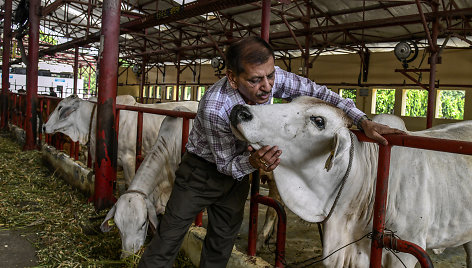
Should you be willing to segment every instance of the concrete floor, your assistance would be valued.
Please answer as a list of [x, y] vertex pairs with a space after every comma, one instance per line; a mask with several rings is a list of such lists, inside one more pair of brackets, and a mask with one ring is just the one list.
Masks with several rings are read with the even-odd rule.
[[10, 230], [0, 230], [0, 267], [6, 268], [23, 267], [31, 267], [37, 265], [37, 260], [35, 248], [31, 244], [30, 240], [28, 239], [26, 235], [20, 234], [19, 232]]

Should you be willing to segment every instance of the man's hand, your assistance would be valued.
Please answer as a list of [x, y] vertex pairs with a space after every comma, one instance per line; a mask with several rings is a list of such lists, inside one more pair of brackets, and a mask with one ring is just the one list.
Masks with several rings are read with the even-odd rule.
[[388, 144], [387, 140], [383, 137], [380, 135], [385, 134], [405, 134], [407, 133], [403, 131], [398, 129], [392, 128], [386, 125], [381, 124], [368, 120], [364, 120], [361, 122], [361, 126], [366, 136], [380, 143], [381, 144], [386, 145]]
[[260, 150], [255, 150], [252, 146], [248, 146], [248, 149], [251, 153], [249, 160], [250, 164], [255, 168], [260, 168], [267, 172], [274, 170], [278, 166], [280, 162], [279, 158], [282, 152], [277, 146], [271, 147], [267, 145], [259, 149]]

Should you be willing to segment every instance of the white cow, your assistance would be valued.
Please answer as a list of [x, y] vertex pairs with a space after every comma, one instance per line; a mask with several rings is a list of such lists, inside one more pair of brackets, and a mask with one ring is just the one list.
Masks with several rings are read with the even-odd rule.
[[[350, 132], [351, 121], [341, 110], [317, 99], [309, 97], [299, 97], [291, 103], [260, 106], [236, 106], [231, 115], [234, 133], [257, 149], [264, 145], [278, 145], [282, 152], [280, 165], [273, 172], [282, 199], [287, 207], [303, 219], [310, 222], [323, 222], [332, 209], [331, 216], [324, 225], [323, 253], [324, 257], [371, 232], [372, 228], [374, 193], [378, 160], [378, 144], [358, 141]], [[472, 213], [470, 206], [472, 199], [472, 157], [460, 155], [394, 146], [391, 155], [386, 221], [386, 228], [395, 231], [398, 236], [424, 248], [434, 249], [466, 245], [468, 267], [471, 267]], [[371, 240], [364, 239], [338, 251], [323, 262], [328, 267], [369, 267]], [[472, 122], [462, 122], [417, 132], [410, 132], [410, 135], [472, 141]], [[382, 267], [404, 267], [395, 256], [384, 250]], [[407, 267], [413, 267], [417, 261], [411, 254], [398, 253], [399, 257]], [[351, 168], [336, 207], [332, 207], [350, 163]], [[351, 146], [355, 152], [350, 158]]]
[[[70, 137], [74, 142], [77, 141], [84, 145], [88, 142], [90, 137], [90, 150], [93, 161], [95, 156], [96, 134], [96, 112], [93, 111], [95, 104], [72, 95], [62, 100], [50, 116], [43, 128], [44, 132], [48, 134], [60, 132]], [[129, 185], [135, 173], [136, 142], [137, 132], [137, 112], [123, 110], [120, 112], [118, 146], [118, 166], [123, 168], [126, 185]], [[145, 113], [143, 117], [142, 150], [143, 157], [150, 151], [156, 140], [161, 123], [165, 116], [149, 114]], [[140, 104], [135, 101], [134, 97], [127, 95], [121, 95], [116, 98], [116, 104], [129, 105], [170, 110], [177, 106], [182, 106], [187, 107], [191, 112], [196, 112], [199, 103], [194, 101], [161, 103], [155, 104]], [[90, 121], [93, 112], [93, 120], [91, 125]]]
[[[163, 213], [171, 192], [175, 177], [175, 172], [181, 160], [182, 126], [182, 118], [166, 117], [162, 123], [157, 140], [151, 152], [147, 155], [137, 171], [136, 175], [128, 189], [118, 200], [106, 216], [101, 226], [103, 232], [109, 232], [113, 226], [109, 221], [114, 218], [114, 223], [120, 231], [120, 235], [122, 240], [122, 258], [138, 251], [144, 243], [147, 233], [149, 221], [153, 230], [157, 229], [157, 215]], [[184, 107], [177, 107], [176, 110], [191, 112]]]
[[[181, 159], [182, 118], [166, 117], [162, 123], [156, 143], [151, 151], [147, 155], [137, 171], [136, 175], [126, 193], [121, 196], [110, 210], [101, 225], [101, 229], [104, 233], [110, 231], [114, 225], [120, 230], [120, 234], [122, 241], [122, 258], [126, 257], [130, 254], [135, 253], [142, 247], [146, 238], [149, 221], [152, 229], [156, 229], [157, 225], [157, 215], [163, 213], [171, 192], [175, 178], [175, 174]], [[273, 209], [267, 212], [268, 217], [264, 224], [263, 230], [259, 236], [259, 241], [263, 242], [267, 240], [271, 233], [276, 222], [276, 214], [272, 213]], [[279, 199], [277, 191], [273, 182], [269, 182], [269, 196], [275, 198]], [[185, 111], [189, 111], [186, 107], [177, 107], [173, 110]], [[110, 224], [112, 219], [114, 224]]]

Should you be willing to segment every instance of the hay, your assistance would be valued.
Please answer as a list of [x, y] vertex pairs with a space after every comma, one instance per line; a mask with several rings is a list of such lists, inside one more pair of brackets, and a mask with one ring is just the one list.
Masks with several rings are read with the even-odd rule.
[[[9, 138], [9, 133], [0, 133], [0, 229], [6, 229], [17, 230], [28, 235], [33, 246], [37, 249], [36, 253], [41, 267], [135, 267], [138, 262], [142, 251], [124, 260], [120, 260], [121, 250], [121, 242], [117, 228], [108, 233], [101, 233], [99, 227], [107, 211], [97, 213], [87, 197], [57, 177], [42, 164], [40, 151], [22, 151], [19, 145]], [[176, 267], [193, 267], [187, 260], [178, 259]]]

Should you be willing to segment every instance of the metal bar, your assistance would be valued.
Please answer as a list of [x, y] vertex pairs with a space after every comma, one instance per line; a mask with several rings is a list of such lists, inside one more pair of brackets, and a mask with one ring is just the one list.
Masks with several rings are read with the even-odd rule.
[[435, 50], [436, 44], [434, 43], [433, 42], [429, 28], [423, 11], [421, 5], [420, 0], [415, 0], [416, 3], [423, 27], [425, 31], [428, 42], [433, 51]]
[[186, 118], [190, 119], [194, 119], [196, 115], [196, 113], [188, 112], [184, 112], [171, 110], [159, 109], [143, 107], [131, 106], [126, 105], [116, 104], [116, 109], [121, 110], [126, 110], [139, 112], [139, 111], [147, 113], [164, 115], [169, 116]]
[[79, 158], [80, 145], [79, 142], [75, 142], [74, 144], [75, 148], [75, 152], [74, 157], [75, 160], [78, 160]]
[[[255, 202], [269, 206], [275, 209], [277, 213], [278, 217], [277, 231], [276, 246], [275, 267], [279, 268], [280, 267], [284, 267], [285, 253], [286, 231], [286, 222], [287, 224], [286, 213], [284, 208], [280, 202], [271, 198], [267, 197], [258, 194], [255, 196], [251, 196], [251, 201], [253, 197]], [[258, 242], [257, 241], [257, 232], [254, 241]]]
[[23, 145], [23, 150], [32, 150], [36, 148], [37, 103], [38, 104], [37, 94], [38, 82], [38, 72], [39, 32], [40, 20], [39, 16], [40, 12], [40, 0], [30, 0], [29, 11], [29, 30], [28, 53], [27, 80], [27, 90], [25, 128], [26, 137], [24, 147]]
[[[427, 114], [427, 122], [426, 127], [431, 129], [435, 111], [436, 95], [435, 85], [437, 64], [439, 51], [437, 48], [437, 39], [439, 32], [439, 19], [435, 18], [433, 21], [433, 29], [432, 36], [428, 36], [431, 40], [430, 46], [431, 54], [429, 64], [430, 62], [430, 66], [429, 89], [428, 99]], [[433, 11], [436, 12], [438, 11], [438, 5], [433, 4]]]
[[96, 148], [95, 189], [93, 199], [94, 205], [97, 210], [101, 210], [112, 206], [116, 200], [113, 195], [113, 185], [116, 180], [117, 154], [117, 150], [116, 146], [118, 137], [115, 126], [116, 110], [115, 112], [116, 100], [117, 77], [118, 61], [118, 47], [120, 19], [120, 0], [104, 0], [102, 12], [101, 47], [99, 54], [99, 79], [98, 90], [97, 113], [97, 133]]
[[396, 239], [391, 236], [384, 235], [382, 242], [385, 247], [393, 249], [402, 252], [411, 254], [415, 256], [418, 260], [422, 268], [423, 267], [434, 267], [432, 262], [427, 252], [417, 245], [413, 243], [399, 239]]
[[382, 252], [383, 245], [381, 241], [384, 232], [385, 224], [386, 206], [387, 200], [389, 168], [390, 164], [391, 144], [385, 146], [379, 144], [379, 154], [376, 187], [374, 209], [373, 226], [372, 230], [371, 255], [370, 268], [381, 268]]
[[[392, 145], [414, 148], [422, 149], [445, 152], [467, 155], [472, 155], [472, 142], [460, 141], [426, 137], [414, 136], [410, 135], [394, 134], [383, 135], [388, 141], [389, 145]], [[355, 130], [351, 130], [357, 137], [359, 141], [370, 142], [375, 142], [374, 140], [367, 138], [363, 132]]]
[[278, 201], [268, 197], [260, 195], [259, 192], [260, 183], [259, 169], [252, 173], [251, 194], [250, 205], [249, 224], [248, 241], [248, 255], [253, 256], [256, 254], [258, 215], [258, 203], [271, 207], [276, 210], [278, 217], [277, 234], [275, 263], [275, 267], [284, 267], [285, 253], [286, 229], [287, 218], [285, 210], [282, 204]]
[[269, 42], [270, 26], [270, 11], [271, 1], [269, 0], [262, 0], [262, 9], [261, 28], [261, 38], [265, 40], [267, 42]]
[[79, 62], [78, 64], [79, 51], [79, 47], [77, 46], [75, 47], [74, 60], [74, 65], [73, 69], [74, 75], [73, 94], [76, 95], [77, 95], [77, 86], [78, 72]]
[[42, 9], [41, 16], [44, 17], [48, 15], [52, 12], [59, 8], [62, 5], [66, 3], [66, 1], [62, 0], [57, 0], [46, 6]]
[[414, 82], [415, 82], [415, 84], [425, 89], [425, 90], [429, 90], [427, 86], [421, 83], [416, 79], [410, 75], [408, 74], [403, 70], [399, 69], [400, 70], [395, 70], [397, 73], [397, 71], [399, 72]]
[[7, 130], [8, 128], [8, 116], [9, 112], [8, 107], [8, 97], [10, 92], [9, 89], [10, 88], [9, 81], [9, 67], [11, 52], [11, 48], [10, 44], [12, 37], [11, 23], [12, 15], [12, 0], [5, 0], [4, 9], [3, 37], [3, 46], [2, 69], [2, 106], [1, 116], [0, 129]]

